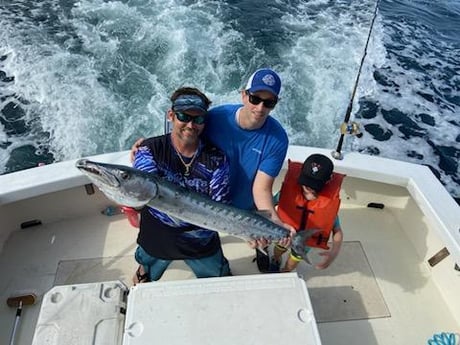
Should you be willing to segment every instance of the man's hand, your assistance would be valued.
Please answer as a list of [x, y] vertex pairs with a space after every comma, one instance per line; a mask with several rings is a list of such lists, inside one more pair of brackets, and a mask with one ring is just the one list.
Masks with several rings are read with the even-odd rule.
[[277, 242], [279, 245], [285, 248], [289, 248], [291, 246], [293, 237], [294, 237], [296, 233], [295, 230], [292, 230], [289, 235], [289, 236], [282, 239]]
[[[290, 232], [288, 236], [279, 240], [277, 243], [282, 246], [286, 248], [290, 246], [292, 242], [292, 238], [296, 235], [296, 232], [294, 228], [288, 224], [283, 223], [279, 220], [273, 219], [273, 221], [281, 226], [285, 227]], [[270, 244], [271, 242], [270, 240], [263, 238], [258, 238], [260, 239], [248, 241], [249, 246], [253, 249], [258, 248], [264, 248]]]
[[279, 218], [275, 218], [274, 217], [273, 222], [285, 228], [290, 232], [288, 236], [278, 241], [278, 244], [283, 247], [287, 248], [291, 245], [292, 241], [292, 240], [296, 234], [296, 231], [294, 227], [286, 223], [283, 223]]
[[144, 140], [144, 138], [139, 138], [132, 146], [130, 152], [130, 159], [131, 163], [134, 162], [135, 158], [135, 155], [138, 150], [139, 146], [141, 145]]
[[248, 241], [248, 246], [249, 244], [250, 248], [254, 249], [258, 248], [262, 248], [262, 249], [268, 246], [268, 245], [272, 242], [264, 238], [259, 238], [261, 239], [253, 240]]

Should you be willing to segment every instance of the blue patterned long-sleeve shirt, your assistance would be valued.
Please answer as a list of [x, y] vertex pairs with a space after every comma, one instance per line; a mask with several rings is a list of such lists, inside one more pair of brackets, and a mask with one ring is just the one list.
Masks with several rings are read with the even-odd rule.
[[[134, 167], [140, 170], [157, 173], [164, 178], [172, 182], [200, 193], [207, 195], [213, 200], [226, 203], [230, 202], [229, 171], [229, 165], [226, 157], [220, 150], [206, 142], [201, 142], [195, 157], [189, 167], [190, 171], [186, 174], [187, 169], [183, 162], [190, 164], [186, 157], [178, 158], [179, 154], [172, 145], [169, 133], [168, 135], [152, 138], [145, 140], [135, 156]], [[207, 229], [203, 229], [177, 219], [148, 206], [141, 214], [141, 222], [138, 243], [152, 256], [167, 259], [195, 258], [210, 255], [218, 249], [221, 243], [216, 232]]]

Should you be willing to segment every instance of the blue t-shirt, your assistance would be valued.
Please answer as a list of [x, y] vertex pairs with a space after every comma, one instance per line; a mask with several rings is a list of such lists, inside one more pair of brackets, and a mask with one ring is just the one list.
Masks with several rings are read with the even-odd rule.
[[270, 116], [261, 128], [253, 130], [246, 130], [239, 127], [236, 121], [236, 111], [243, 106], [239, 104], [229, 104], [212, 108], [208, 113], [204, 135], [227, 155], [230, 165], [230, 187], [232, 204], [240, 208], [249, 210], [255, 207], [252, 191], [252, 187], [257, 171], [259, 170], [273, 177], [278, 175], [282, 167], [288, 147], [288, 138], [286, 132], [277, 120]]

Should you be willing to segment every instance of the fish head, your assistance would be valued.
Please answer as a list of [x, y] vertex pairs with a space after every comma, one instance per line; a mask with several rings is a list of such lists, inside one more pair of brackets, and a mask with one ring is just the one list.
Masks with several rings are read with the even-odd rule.
[[96, 162], [85, 159], [81, 159], [76, 162], [76, 167], [90, 179], [93, 184], [111, 200], [117, 204], [135, 208], [142, 207], [158, 195], [158, 185], [153, 174], [126, 166]]

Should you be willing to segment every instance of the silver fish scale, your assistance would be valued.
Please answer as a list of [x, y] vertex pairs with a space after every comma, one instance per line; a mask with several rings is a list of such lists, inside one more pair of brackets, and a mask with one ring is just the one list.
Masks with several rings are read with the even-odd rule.
[[199, 194], [176, 185], [157, 177], [156, 180], [158, 184], [159, 195], [148, 203], [148, 205], [172, 216], [195, 225], [220, 232], [223, 232], [248, 239], [254, 239], [263, 237], [272, 240], [279, 239], [289, 236], [289, 231], [265, 218], [259, 215], [211, 200]]

